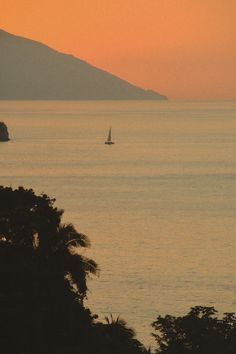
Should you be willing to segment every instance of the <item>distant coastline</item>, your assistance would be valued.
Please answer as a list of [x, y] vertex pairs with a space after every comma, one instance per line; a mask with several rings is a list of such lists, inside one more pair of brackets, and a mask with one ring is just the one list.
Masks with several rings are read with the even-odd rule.
[[167, 100], [167, 97], [152, 90], [146, 90], [130, 83], [112, 74], [93, 66], [82, 60], [71, 55], [61, 53], [41, 43], [35, 41], [11, 34], [0, 29], [0, 48], [1, 52], [0, 63], [0, 75], [1, 79], [0, 96], [0, 100]]
[[0, 122], [0, 142], [6, 142], [10, 140], [7, 126], [4, 122]]

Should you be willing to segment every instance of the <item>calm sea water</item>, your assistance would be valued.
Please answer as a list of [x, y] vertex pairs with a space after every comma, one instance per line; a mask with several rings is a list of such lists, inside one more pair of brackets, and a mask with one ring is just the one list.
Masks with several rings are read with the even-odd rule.
[[[12, 141], [0, 144], [0, 184], [4, 185], [32, 187], [39, 193], [44, 192], [57, 199], [57, 205], [65, 209], [64, 221], [73, 222], [80, 231], [88, 235], [92, 242], [92, 249], [86, 252], [98, 262], [101, 270], [100, 278], [89, 281], [88, 306], [103, 319], [105, 315], [120, 316], [136, 329], [139, 338], [146, 344], [152, 343], [150, 324], [158, 314], [184, 314], [192, 305], [213, 305], [221, 312], [236, 310], [236, 102], [200, 103], [147, 102], [94, 102], [40, 102], [0, 102], [0, 120], [7, 123]], [[109, 127], [112, 127], [115, 145], [109, 146], [104, 144]]]

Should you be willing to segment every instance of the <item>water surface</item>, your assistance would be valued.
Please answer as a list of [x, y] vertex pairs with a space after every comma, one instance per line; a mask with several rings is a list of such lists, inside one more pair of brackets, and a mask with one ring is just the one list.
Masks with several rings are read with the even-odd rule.
[[[214, 305], [220, 312], [236, 310], [236, 217], [236, 102], [203, 103], [143, 102], [102, 101], [70, 102], [0, 102], [0, 120], [7, 123], [12, 141], [0, 144], [0, 184], [6, 185], [31, 187], [39, 193], [44, 192], [57, 199], [57, 205], [65, 209], [64, 221], [73, 222], [80, 231], [88, 235], [92, 242], [92, 249], [87, 253], [98, 262], [101, 269], [100, 278], [89, 281], [88, 306], [102, 318], [110, 313], [123, 317], [138, 333], [138, 337], [147, 344], [151, 343], [150, 324], [158, 314], [185, 314], [191, 305]], [[108, 146], [103, 143], [111, 126], [115, 145]]]

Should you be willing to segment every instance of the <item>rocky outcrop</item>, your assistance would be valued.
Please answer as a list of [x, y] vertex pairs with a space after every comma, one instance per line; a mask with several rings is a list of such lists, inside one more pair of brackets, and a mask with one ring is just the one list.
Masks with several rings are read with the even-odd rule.
[[5, 123], [4, 122], [0, 122], [0, 141], [5, 142], [5, 141], [9, 141], [10, 140], [9, 137], [8, 129]]

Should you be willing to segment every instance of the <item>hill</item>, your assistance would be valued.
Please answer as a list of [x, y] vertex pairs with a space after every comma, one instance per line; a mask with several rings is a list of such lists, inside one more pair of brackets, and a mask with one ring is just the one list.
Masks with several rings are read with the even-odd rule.
[[144, 99], [161, 100], [166, 99], [166, 97], [150, 90], [145, 90], [115, 76], [109, 73], [99, 69], [71, 55], [61, 53], [41, 43], [18, 36], [13, 35], [0, 29], [0, 79], [1, 83], [0, 88], [0, 99], [39, 100], [82, 100], [93, 99], [97, 100], [136, 99]]

